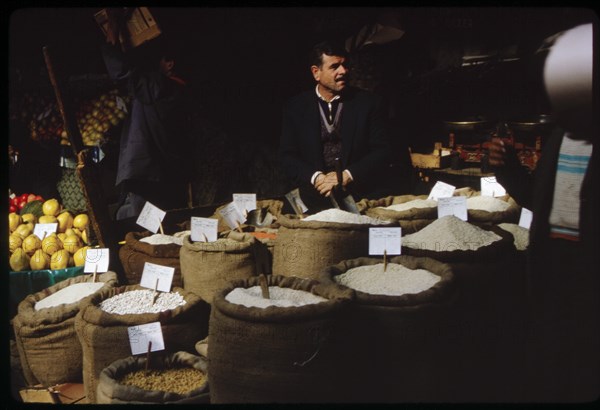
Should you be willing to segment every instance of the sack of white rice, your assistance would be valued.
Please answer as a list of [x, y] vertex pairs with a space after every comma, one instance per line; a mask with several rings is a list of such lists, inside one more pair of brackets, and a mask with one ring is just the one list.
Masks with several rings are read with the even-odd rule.
[[[283, 206], [283, 201], [279, 200], [271, 199], [265, 199], [261, 200], [256, 200], [256, 209], [269, 214], [271, 218], [275, 221], [280, 217]], [[224, 219], [220, 213], [222, 209], [229, 205], [228, 203], [218, 207], [215, 211], [211, 218], [218, 219], [218, 232], [221, 233], [227, 231], [231, 229]], [[242, 224], [241, 227], [245, 228], [247, 224]], [[272, 227], [270, 226], [262, 226], [265, 227]]]
[[165, 355], [160, 352], [152, 352], [149, 365], [146, 370], [147, 357], [131, 356], [115, 361], [101, 371], [98, 382], [96, 400], [97, 404], [206, 404], [210, 402], [207, 370], [208, 366], [207, 360], [199, 356], [183, 351]]
[[477, 191], [468, 193], [466, 201], [468, 220], [473, 223], [482, 224], [517, 223], [519, 219], [521, 208], [511, 196], [507, 194], [497, 197], [487, 196], [483, 196]]
[[129, 285], [99, 292], [90, 298], [90, 303], [81, 309], [75, 319], [75, 328], [83, 353], [83, 382], [86, 396], [90, 403], [95, 403], [98, 379], [100, 372], [114, 361], [131, 355], [128, 331], [128, 327], [160, 321], [166, 353], [181, 351], [194, 352], [195, 343], [208, 334], [208, 322], [210, 307], [197, 295], [180, 288], [173, 288], [171, 292], [159, 292], [157, 299], [153, 301], [153, 290], [136, 285]]
[[274, 250], [273, 263], [273, 273], [277, 275], [319, 279], [320, 272], [326, 267], [344, 260], [368, 255], [369, 227], [381, 227], [398, 226], [393, 222], [351, 213], [336, 209], [329, 209], [301, 219], [294, 215], [282, 215], [279, 219], [280, 226]]
[[390, 196], [375, 200], [370, 200], [364, 199], [360, 201], [361, 208], [364, 208], [364, 213], [369, 216], [381, 219], [397, 221], [400, 227], [407, 233], [415, 232], [426, 226], [437, 218], [437, 201], [427, 199], [427, 195], [402, 195], [398, 196]]
[[381, 258], [366, 257], [343, 261], [326, 269], [324, 273], [331, 281], [355, 291], [355, 297], [339, 323], [337, 334], [340, 340], [337, 344], [344, 352], [339, 371], [339, 376], [347, 387], [348, 402], [381, 402], [440, 401], [441, 391], [448, 382], [441, 376], [440, 367], [444, 365], [445, 323], [451, 313], [458, 292], [451, 266], [429, 258], [402, 256], [390, 257], [385, 268]]
[[262, 297], [260, 278], [255, 277], [235, 282], [215, 295], [211, 312], [208, 349], [211, 403], [270, 403], [341, 402], [346, 398], [341, 395], [345, 387], [339, 384], [338, 369], [338, 354], [334, 336], [335, 328], [342, 313], [351, 301], [352, 291], [333, 284], [323, 284], [313, 280], [270, 275], [266, 277], [269, 299]]
[[147, 262], [163, 266], [172, 267], [175, 269], [172, 283], [172, 287], [180, 287], [183, 285], [179, 260], [179, 255], [182, 244], [182, 240], [181, 235], [173, 235], [153, 234], [147, 230], [143, 232], [130, 232], [126, 234], [125, 243], [119, 250], [119, 258], [123, 267], [127, 281], [127, 284], [132, 285], [139, 284], [141, 279], [145, 263]]
[[18, 306], [18, 313], [12, 321], [16, 343], [23, 369], [23, 374], [28, 384], [50, 386], [61, 383], [82, 381], [82, 350], [74, 328], [75, 316], [80, 311], [82, 303], [86, 303], [87, 298], [102, 289], [114, 288], [117, 284], [117, 276], [114, 271], [96, 275], [96, 282], [92, 282], [91, 274], [67, 279], [23, 299]]

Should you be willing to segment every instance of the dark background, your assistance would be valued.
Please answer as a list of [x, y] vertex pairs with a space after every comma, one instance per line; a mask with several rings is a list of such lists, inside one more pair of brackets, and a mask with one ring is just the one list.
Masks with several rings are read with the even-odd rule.
[[[223, 168], [215, 177], [223, 188], [208, 200], [215, 202], [230, 196], [231, 192], [257, 192], [259, 197], [281, 196], [290, 188], [279, 173], [276, 153], [279, 136], [281, 107], [285, 100], [314, 84], [306, 58], [311, 46], [326, 37], [349, 38], [384, 13], [394, 18], [405, 32], [402, 38], [383, 45], [366, 46], [352, 54], [355, 70], [352, 81], [355, 85], [381, 93], [389, 103], [391, 134], [396, 154], [390, 179], [398, 178], [397, 193], [408, 193], [412, 188], [405, 175], [412, 170], [406, 165], [408, 145], [417, 151], [428, 151], [434, 141], [448, 141], [444, 121], [484, 118], [493, 123], [500, 120], [534, 118], [550, 111], [542, 88], [540, 63], [533, 55], [545, 38], [558, 32], [597, 19], [593, 9], [537, 7], [400, 7], [396, 8], [370, 7], [199, 7], [150, 7], [162, 30], [184, 52], [180, 62], [197, 97], [206, 132], [202, 138], [226, 140], [226, 146], [214, 152], [215, 166]], [[104, 39], [92, 16], [99, 8], [37, 8], [12, 9], [8, 30], [10, 99], [30, 89], [42, 89], [51, 94], [42, 52], [44, 45], [50, 50], [57, 71], [64, 76], [106, 74], [99, 48]], [[462, 59], [465, 54], [493, 56], [483, 64], [462, 68]], [[116, 160], [108, 145], [107, 164]], [[108, 187], [112, 175], [107, 171]], [[502, 57], [516, 60], [501, 62]], [[18, 128], [12, 127], [11, 139]]]

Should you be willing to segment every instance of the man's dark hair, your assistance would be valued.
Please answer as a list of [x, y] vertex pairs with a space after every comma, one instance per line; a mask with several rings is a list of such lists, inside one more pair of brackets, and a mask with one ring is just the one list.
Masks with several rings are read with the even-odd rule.
[[309, 62], [311, 66], [314, 65], [320, 67], [322, 64], [322, 58], [323, 54], [331, 56], [347, 57], [347, 52], [342, 42], [333, 40], [327, 40], [329, 41], [324, 41], [317, 44], [311, 50]]

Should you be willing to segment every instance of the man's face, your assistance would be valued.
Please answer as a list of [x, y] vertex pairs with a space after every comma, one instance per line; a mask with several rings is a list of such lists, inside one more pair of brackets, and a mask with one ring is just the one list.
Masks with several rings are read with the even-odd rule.
[[161, 72], [165, 75], [169, 77], [173, 74], [173, 69], [175, 64], [173, 60], [162, 57], [159, 64], [159, 68]]
[[323, 53], [322, 60], [322, 65], [319, 67], [313, 65], [311, 69], [313, 76], [315, 79], [325, 91], [333, 95], [338, 95], [345, 88], [348, 71], [347, 67], [344, 65], [346, 60], [344, 57], [327, 55]]

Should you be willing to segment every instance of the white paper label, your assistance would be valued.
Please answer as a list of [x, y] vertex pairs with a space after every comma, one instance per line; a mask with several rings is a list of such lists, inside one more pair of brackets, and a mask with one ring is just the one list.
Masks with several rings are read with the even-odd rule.
[[401, 255], [401, 227], [393, 227], [391, 228], [369, 228], [369, 255], [382, 255], [385, 253], [388, 255]]
[[156, 233], [158, 230], [166, 214], [166, 212], [153, 205], [149, 202], [146, 202], [136, 222], [139, 225], [151, 232]]
[[453, 197], [439, 198], [438, 201], [438, 219], [448, 215], [453, 215], [464, 221], [467, 221], [468, 217], [466, 202], [466, 196], [451, 196]]
[[236, 205], [241, 214], [246, 217], [249, 212], [257, 208], [256, 199], [256, 194], [252, 194], [234, 193], [233, 196], [233, 201]]
[[213, 242], [217, 240], [218, 236], [218, 219], [210, 218], [195, 217], [191, 217], [191, 241], [196, 242]]
[[120, 96], [117, 96], [115, 97], [117, 108], [125, 113], [127, 113], [128, 112], [126, 103], [124, 101]]
[[501, 184], [497, 182], [496, 177], [481, 177], [481, 195], [484, 196], [498, 197], [506, 194], [506, 190]]
[[232, 202], [222, 209], [219, 212], [226, 222], [231, 229], [235, 229], [239, 226], [237, 225], [245, 222], [245, 218], [241, 215], [239, 210], [236, 204]]
[[438, 200], [439, 198], [452, 197], [455, 190], [455, 187], [441, 181], [437, 181], [429, 194], [428, 199], [433, 200]]
[[128, 328], [128, 334], [132, 355], [145, 354], [148, 352], [148, 347], [150, 342], [152, 343], [150, 351], [153, 352], [163, 350], [165, 349], [162, 331], [160, 322], [151, 322], [151, 323], [129, 327]]
[[58, 225], [58, 223], [38, 223], [34, 225], [34, 229], [33, 234], [34, 234], [39, 237], [37, 238], [43, 239], [53, 233], [56, 233]]
[[170, 292], [175, 268], [171, 267], [154, 264], [149, 262], [145, 262], [140, 282], [140, 286], [154, 290], [155, 286], [158, 291], [166, 292]]
[[85, 264], [84, 267], [84, 273], [103, 273], [108, 271], [109, 265], [109, 248], [90, 248], [86, 250]]
[[531, 211], [523, 207], [521, 211], [520, 217], [518, 225], [524, 228], [529, 229], [531, 224], [533, 215]]

